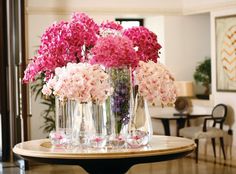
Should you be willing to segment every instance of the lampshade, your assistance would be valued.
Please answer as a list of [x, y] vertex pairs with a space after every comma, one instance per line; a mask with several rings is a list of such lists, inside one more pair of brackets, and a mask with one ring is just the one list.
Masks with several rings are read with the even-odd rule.
[[177, 96], [180, 97], [190, 97], [194, 95], [193, 90], [193, 82], [191, 81], [176, 81], [175, 83], [177, 90]]

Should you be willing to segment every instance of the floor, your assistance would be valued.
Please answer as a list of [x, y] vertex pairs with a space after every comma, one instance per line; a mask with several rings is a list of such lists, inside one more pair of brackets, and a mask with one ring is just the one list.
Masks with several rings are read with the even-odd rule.
[[[189, 157], [188, 157], [180, 159], [166, 162], [155, 163], [149, 164], [143, 164], [134, 166], [126, 173], [129, 174], [184, 174], [236, 174], [236, 167], [234, 166], [235, 167], [230, 166], [203, 160], [200, 160], [198, 164], [196, 164], [194, 159]], [[26, 171], [21, 170], [13, 164], [9, 163], [0, 163], [0, 173], [3, 174], [87, 174], [81, 167], [77, 166], [50, 165], [48, 165], [36, 164], [31, 167], [29, 171], [24, 172]]]

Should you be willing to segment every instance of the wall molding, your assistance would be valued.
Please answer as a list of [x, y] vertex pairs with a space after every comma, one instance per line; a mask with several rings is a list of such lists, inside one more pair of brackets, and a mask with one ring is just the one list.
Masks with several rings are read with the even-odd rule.
[[199, 4], [188, 6], [184, 6], [184, 4], [182, 8], [162, 8], [153, 6], [153, 8], [134, 7], [120, 8], [110, 8], [106, 7], [104, 8], [98, 7], [100, 8], [86, 7], [46, 7], [26, 6], [26, 9], [25, 14], [28, 15], [68, 15], [74, 12], [78, 11], [85, 12], [91, 14], [115, 14], [113, 15], [128, 14], [149, 15], [178, 15], [176, 16], [183, 15], [190, 15], [194, 14], [205, 13], [213, 11], [222, 10], [232, 8], [236, 8], [236, 4], [235, 0], [230, 0], [232, 1], [224, 2], [213, 3], [203, 4], [203, 3], [199, 5]]
[[85, 12], [91, 14], [119, 14], [117, 15], [126, 14], [143, 14], [148, 15], [152, 14], [159, 15], [183, 15], [182, 8], [177, 9], [177, 8], [174, 9], [172, 8], [127, 8], [117, 9], [119, 8], [75, 8], [65, 7], [67, 8], [59, 7], [52, 8], [34, 7], [26, 7], [25, 15], [68, 15], [74, 12], [78, 11]]
[[205, 4], [197, 5], [196, 3], [196, 5], [183, 8], [183, 15], [188, 15], [201, 13], [205, 13], [215, 11], [228, 9], [232, 8], [236, 8], [236, 1], [234, 0], [229, 2], [224, 2], [212, 4]]

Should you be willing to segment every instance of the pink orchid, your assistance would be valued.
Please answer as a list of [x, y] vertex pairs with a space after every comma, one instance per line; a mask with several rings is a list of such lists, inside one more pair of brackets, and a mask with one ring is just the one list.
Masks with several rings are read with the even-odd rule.
[[85, 102], [89, 102], [91, 101], [98, 104], [102, 104], [107, 98], [109, 96], [112, 94], [113, 90], [109, 83], [109, 79], [108, 74], [104, 72], [100, 66], [96, 65], [92, 65], [85, 63], [68, 63], [67, 66], [60, 68], [56, 68], [55, 76], [47, 82], [44, 86], [42, 92], [46, 95], [50, 95], [53, 90], [53, 94], [57, 96], [62, 100], [66, 99], [77, 100], [81, 102], [81, 103]]
[[128, 37], [133, 43], [135, 48], [136, 46], [137, 50], [137, 54], [140, 61], [142, 61], [146, 62], [150, 60], [157, 62], [157, 58], [159, 57], [159, 51], [161, 48], [160, 44], [157, 42], [157, 38], [156, 34], [150, 31], [146, 28], [142, 26], [138, 27], [135, 27], [129, 28], [124, 31], [123, 35]]
[[159, 101], [164, 105], [174, 104], [176, 97], [176, 88], [174, 84], [174, 78], [172, 75], [163, 64], [150, 61], [146, 63], [142, 61], [140, 61], [138, 66], [136, 70], [136, 74], [137, 84], [139, 87], [139, 92], [141, 96], [142, 96], [148, 101], [153, 104], [157, 104], [158, 100]]

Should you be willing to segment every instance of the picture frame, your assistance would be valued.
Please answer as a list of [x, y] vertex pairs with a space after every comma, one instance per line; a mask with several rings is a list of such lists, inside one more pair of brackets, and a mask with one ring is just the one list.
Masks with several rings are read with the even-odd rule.
[[215, 18], [215, 29], [216, 49], [216, 87], [217, 91], [230, 92], [236, 92], [236, 14], [234, 15], [218, 17]]

